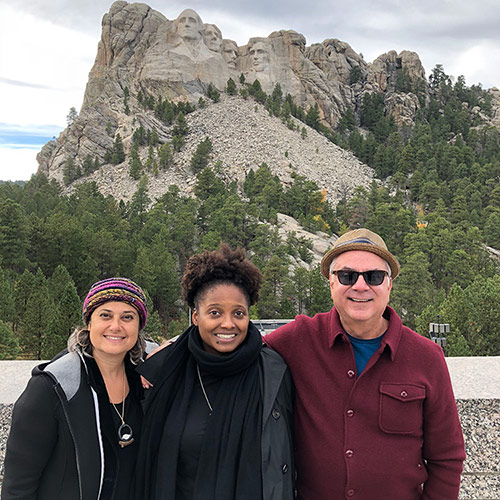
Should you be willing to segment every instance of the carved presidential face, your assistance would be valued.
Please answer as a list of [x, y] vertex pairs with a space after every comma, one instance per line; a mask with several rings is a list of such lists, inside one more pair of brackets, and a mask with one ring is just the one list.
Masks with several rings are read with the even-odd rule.
[[179, 16], [176, 21], [176, 31], [179, 36], [185, 40], [192, 41], [196, 41], [201, 39], [203, 27], [203, 24], [200, 18], [196, 12], [190, 9], [185, 9]]
[[204, 39], [205, 43], [209, 49], [215, 52], [220, 52], [222, 44], [222, 36], [220, 31], [215, 25], [211, 24], [205, 24], [205, 28], [203, 34]]
[[252, 63], [253, 69], [257, 72], [261, 72], [266, 70], [269, 66], [269, 55], [268, 50], [266, 46], [263, 42], [257, 42], [250, 48], [250, 55]]
[[235, 42], [231, 40], [223, 40], [223, 56], [226, 62], [228, 67], [232, 69], [236, 69], [238, 53], [238, 48]]

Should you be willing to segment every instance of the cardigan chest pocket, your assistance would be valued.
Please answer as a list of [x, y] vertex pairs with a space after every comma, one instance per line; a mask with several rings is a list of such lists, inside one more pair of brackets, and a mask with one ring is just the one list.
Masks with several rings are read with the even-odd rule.
[[422, 432], [423, 416], [423, 405], [426, 395], [425, 386], [415, 384], [395, 383], [387, 383], [381, 382], [379, 390], [380, 394], [379, 425], [382, 430], [387, 433], [398, 434], [407, 434]]

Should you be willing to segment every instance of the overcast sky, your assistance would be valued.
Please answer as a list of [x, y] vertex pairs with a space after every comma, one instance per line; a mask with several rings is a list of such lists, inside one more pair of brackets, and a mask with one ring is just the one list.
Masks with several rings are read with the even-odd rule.
[[[145, 3], [174, 20], [184, 8], [197, 10], [204, 22], [216, 24], [221, 30], [224, 38], [234, 39], [239, 45], [245, 45], [251, 36], [268, 36], [273, 30], [292, 29], [304, 35], [308, 45], [330, 38], [337, 38], [348, 43], [369, 62], [389, 50], [410, 50], [418, 53], [428, 76], [436, 64], [442, 64], [446, 73], [455, 77], [463, 74], [468, 85], [481, 83], [483, 88], [500, 87], [500, 0], [348, 0], [344, 2], [291, 0], [255, 0], [251, 2], [235, 0], [195, 0], [189, 1], [156, 0]], [[104, 0], [0, 0], [0, 180], [28, 180], [37, 169], [36, 154], [46, 142], [60, 133], [66, 127], [66, 117], [71, 106], [80, 109], [89, 72], [93, 64], [100, 36], [102, 16], [109, 10], [111, 2]]]

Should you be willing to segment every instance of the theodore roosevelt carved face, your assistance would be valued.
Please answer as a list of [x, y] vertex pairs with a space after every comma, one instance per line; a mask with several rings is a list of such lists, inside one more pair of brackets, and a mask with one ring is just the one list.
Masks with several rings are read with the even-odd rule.
[[238, 48], [235, 42], [231, 40], [223, 40], [222, 44], [223, 50], [222, 54], [226, 62], [228, 67], [232, 69], [236, 69], [236, 66], [238, 54]]

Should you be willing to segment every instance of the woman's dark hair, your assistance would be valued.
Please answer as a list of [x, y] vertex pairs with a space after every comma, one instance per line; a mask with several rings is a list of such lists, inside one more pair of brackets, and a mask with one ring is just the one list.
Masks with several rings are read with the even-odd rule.
[[226, 244], [221, 243], [219, 250], [207, 251], [194, 255], [188, 260], [181, 283], [183, 297], [189, 306], [194, 308], [202, 294], [208, 289], [221, 284], [233, 284], [240, 288], [248, 298], [249, 306], [257, 302], [259, 290], [263, 277], [260, 271], [251, 261], [246, 258], [244, 249], [240, 248], [233, 250]]

